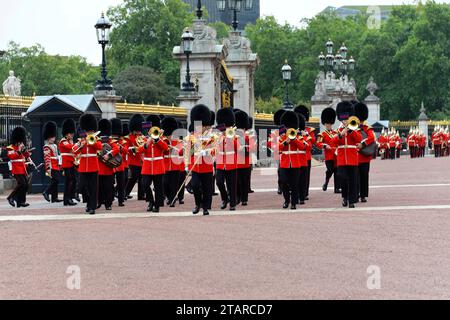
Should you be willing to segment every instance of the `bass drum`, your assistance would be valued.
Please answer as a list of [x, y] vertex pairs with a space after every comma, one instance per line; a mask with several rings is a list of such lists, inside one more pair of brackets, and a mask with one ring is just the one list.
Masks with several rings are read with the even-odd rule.
[[110, 145], [105, 143], [104, 145], [103, 143], [103, 149], [98, 154], [98, 156], [99, 160], [109, 167], [112, 168], [116, 168], [120, 166], [121, 165], [123, 160], [121, 155], [120, 152], [115, 156], [111, 157], [107, 160], [103, 158], [105, 154], [110, 154], [112, 149]]
[[[372, 156], [376, 154], [377, 150], [377, 145], [374, 141], [372, 144], [368, 145], [360, 150], [359, 152], [363, 155], [366, 156]], [[363, 140], [367, 138], [367, 134], [362, 130], [361, 129], [361, 133]]]

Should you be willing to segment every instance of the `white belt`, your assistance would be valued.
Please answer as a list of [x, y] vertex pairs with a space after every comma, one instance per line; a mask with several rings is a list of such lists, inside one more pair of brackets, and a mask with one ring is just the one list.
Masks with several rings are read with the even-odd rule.
[[168, 159], [172, 158], [175, 159], [179, 159], [184, 157], [180, 156], [164, 156], [164, 158]]
[[233, 152], [219, 152], [219, 155], [234, 155], [235, 154], [234, 150]]
[[21, 162], [25, 162], [25, 159], [18, 159], [16, 160], [11, 160], [11, 162], [16, 163]]
[[162, 160], [165, 158], [161, 157], [156, 157], [154, 158], [144, 158], [144, 161], [149, 161]]
[[79, 157], [83, 158], [96, 157], [97, 157], [97, 154], [83, 154]]
[[357, 149], [358, 147], [354, 145], [346, 145], [342, 146], [338, 146], [338, 149]]
[[68, 156], [75, 157], [75, 155], [71, 153], [62, 153], [61, 156]]
[[296, 150], [298, 151], [284, 151], [281, 153], [287, 155], [300, 154], [306, 154], [306, 151], [302, 151]]
[[50, 157], [50, 159], [54, 160], [58, 160], [60, 158], [56, 157]]

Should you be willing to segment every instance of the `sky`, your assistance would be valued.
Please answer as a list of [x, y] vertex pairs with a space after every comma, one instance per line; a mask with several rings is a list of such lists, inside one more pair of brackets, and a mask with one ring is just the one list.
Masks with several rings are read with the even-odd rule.
[[[106, 11], [109, 7], [120, 4], [123, 0], [0, 0], [0, 8], [2, 8], [2, 16], [0, 20], [0, 50], [5, 49], [9, 41], [14, 41], [23, 46], [30, 46], [38, 43], [42, 45], [49, 54], [72, 55], [79, 55], [87, 58], [90, 63], [101, 64], [101, 52], [97, 43], [94, 26], [102, 11]], [[287, 22], [293, 25], [299, 25], [300, 19], [313, 17], [328, 6], [338, 7], [346, 5], [386, 5], [408, 3], [415, 3], [415, 0], [261, 0], [261, 15], [273, 15], [281, 23]], [[437, 2], [450, 2], [450, 0], [442, 0]]]

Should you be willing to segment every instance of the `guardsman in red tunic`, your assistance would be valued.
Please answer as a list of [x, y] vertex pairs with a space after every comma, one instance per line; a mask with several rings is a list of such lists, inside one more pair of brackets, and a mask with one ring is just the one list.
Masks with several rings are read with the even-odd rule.
[[[283, 130], [278, 143], [278, 147], [280, 152], [280, 176], [284, 200], [283, 208], [286, 209], [291, 205], [291, 209], [295, 210], [296, 206], [299, 202], [299, 189], [300, 169], [302, 166], [302, 162], [300, 154], [303, 154], [304, 167], [306, 170], [307, 165], [306, 150], [307, 146], [303, 138], [303, 136], [298, 134], [299, 122], [299, 115], [293, 111], [285, 111], [280, 120], [280, 124], [287, 130]], [[304, 178], [304, 183], [306, 180], [306, 172], [305, 170]]]
[[336, 112], [338, 119], [342, 122], [342, 126], [338, 130], [338, 134], [334, 139], [334, 141], [337, 145], [337, 158], [338, 172], [341, 179], [342, 195], [343, 200], [342, 205], [346, 207], [354, 208], [358, 198], [358, 168], [359, 164], [358, 147], [362, 140], [362, 137], [358, 130], [354, 131], [348, 128], [348, 118], [354, 114], [354, 109], [352, 104], [346, 100], [342, 102], [338, 103]]
[[[280, 125], [280, 121], [282, 116], [286, 110], [284, 109], [280, 109], [275, 112], [274, 117], [274, 124], [277, 128], [277, 130], [272, 131], [267, 142], [267, 148], [271, 151], [272, 155], [273, 158], [277, 165], [277, 169], [278, 180], [277, 182], [278, 186], [278, 190], [277, 192], [280, 196], [282, 193], [282, 184], [280, 178], [280, 169], [279, 165], [280, 155], [279, 151], [278, 146], [279, 137], [282, 132], [279, 131]], [[285, 131], [285, 128], [281, 129]]]
[[388, 142], [389, 148], [389, 155], [391, 160], [395, 160], [397, 142], [395, 130], [393, 128], [389, 134]]
[[307, 195], [308, 187], [308, 150], [311, 151], [313, 139], [307, 130], [306, 123], [305, 119], [303, 115], [297, 113], [299, 120], [299, 129], [298, 133], [300, 141], [304, 144], [306, 148], [305, 151], [299, 151], [298, 156], [300, 160], [300, 165], [298, 186], [299, 196], [299, 201], [300, 205], [304, 205], [306, 200], [308, 199]]
[[396, 158], [400, 158], [401, 154], [401, 152], [403, 145], [403, 140], [398, 131], [396, 134]]
[[221, 209], [225, 209], [229, 203], [230, 205], [230, 211], [235, 211], [237, 203], [237, 152], [241, 147], [239, 144], [234, 125], [235, 125], [235, 116], [233, 110], [230, 108], [223, 108], [218, 111], [216, 119], [219, 127], [225, 129], [220, 136], [217, 147], [216, 166], [216, 183], [220, 193], [222, 202]]
[[126, 198], [125, 192], [126, 184], [128, 180], [128, 176], [129, 168], [128, 162], [129, 152], [128, 153], [129, 145], [129, 136], [130, 134], [129, 127], [128, 123], [123, 123], [122, 127], [123, 131], [122, 132], [123, 136], [123, 140], [122, 145], [126, 145], [126, 149], [127, 153], [123, 156], [124, 174], [124, 200], [127, 201], [127, 196]]
[[323, 149], [325, 162], [327, 170], [325, 176], [325, 182], [322, 188], [324, 192], [327, 190], [329, 181], [333, 175], [334, 178], [334, 193], [340, 193], [339, 180], [336, 172], [337, 170], [337, 165], [336, 150], [337, 146], [334, 142], [334, 138], [337, 133], [332, 127], [335, 123], [336, 119], [336, 111], [332, 108], [327, 108], [322, 111], [321, 117], [321, 123], [325, 126], [325, 130], [318, 134], [316, 146], [320, 149]]
[[80, 191], [86, 199], [87, 202], [86, 213], [93, 215], [95, 212], [97, 205], [98, 183], [98, 172], [99, 170], [98, 157], [97, 153], [102, 150], [103, 146], [102, 143], [97, 136], [97, 121], [92, 114], [85, 114], [80, 117], [80, 127], [84, 132], [84, 134], [80, 141], [74, 145], [72, 151], [80, 157], [79, 171], [80, 181], [80, 185], [79, 187]]
[[195, 206], [192, 211], [194, 215], [199, 213], [202, 208], [203, 215], [207, 216], [212, 205], [213, 189], [214, 159], [215, 150], [214, 146], [217, 142], [217, 136], [215, 139], [210, 129], [212, 121], [212, 113], [207, 106], [200, 104], [195, 106], [191, 111], [190, 116], [191, 123], [189, 127], [190, 134], [185, 139], [185, 145], [184, 156], [187, 167], [192, 174], [191, 184], [195, 202]]
[[246, 132], [249, 127], [249, 118], [247, 114], [243, 111], [235, 111], [235, 117], [237, 130], [237, 134], [241, 142], [240, 144], [244, 147], [243, 149], [238, 151], [237, 162], [237, 204], [241, 203], [243, 207], [248, 205], [248, 195], [250, 187], [251, 163], [251, 155], [256, 149], [256, 143], [254, 139]]
[[[308, 140], [308, 146], [306, 150], [307, 164], [308, 162], [307, 171], [306, 192], [305, 196], [305, 200], [309, 200], [309, 192], [310, 184], [312, 157], [312, 149], [316, 142], [315, 129], [315, 128], [307, 126], [306, 129], [307, 134], [310, 138]], [[305, 122], [309, 122], [310, 117], [310, 113], [309, 109], [305, 106], [304, 105], [300, 105], [294, 109], [294, 111], [304, 116]]]
[[441, 127], [437, 126], [431, 137], [431, 138], [435, 153], [435, 157], [440, 157], [441, 155], [441, 148], [442, 140], [440, 128]]
[[421, 133], [419, 130], [419, 149], [420, 157], [425, 157], [425, 156], [426, 141], [427, 139], [424, 133]]
[[125, 169], [127, 165], [126, 159], [128, 154], [128, 144], [127, 140], [123, 136], [123, 125], [121, 119], [115, 118], [111, 119], [112, 131], [112, 140], [117, 141], [116, 144], [122, 157], [122, 164], [114, 169], [114, 174], [116, 182], [115, 194], [117, 195], [118, 203], [119, 207], [123, 207], [125, 200]]
[[103, 159], [99, 158], [99, 180], [98, 197], [97, 210], [102, 206], [100, 205], [105, 205], [105, 209], [108, 211], [112, 211], [112, 204], [114, 200], [114, 175], [115, 169], [112, 167], [107, 165], [104, 161], [107, 161], [119, 154], [120, 150], [118, 144], [118, 140], [111, 138], [112, 126], [111, 121], [107, 119], [101, 119], [98, 124], [99, 129], [100, 133], [100, 138], [103, 144], [107, 144], [111, 147], [110, 151], [106, 154], [99, 156], [104, 158]]
[[369, 179], [370, 163], [373, 158], [373, 154], [366, 155], [360, 150], [375, 143], [376, 139], [375, 134], [372, 128], [364, 123], [368, 118], [368, 108], [366, 104], [362, 103], [358, 103], [354, 105], [355, 113], [356, 117], [358, 117], [360, 121], [360, 127], [359, 131], [362, 136], [362, 140], [357, 146], [359, 150], [358, 160], [359, 162], [359, 197], [362, 203], [366, 202], [369, 195]]
[[72, 150], [74, 144], [73, 140], [76, 129], [76, 125], [73, 119], [66, 119], [63, 123], [62, 128], [62, 132], [63, 138], [59, 141], [59, 146], [61, 161], [61, 168], [63, 172], [65, 179], [64, 195], [63, 199], [64, 203], [64, 206], [75, 206], [76, 204], [72, 198], [74, 194], [76, 174], [75, 171], [75, 156]]
[[180, 129], [180, 134], [178, 137], [178, 143], [177, 147], [180, 151], [180, 161], [178, 166], [179, 176], [179, 183], [177, 187], [177, 191], [179, 191], [178, 196], [178, 201], [180, 205], [184, 204], [185, 184], [186, 176], [187, 174], [185, 166], [183, 136], [188, 136], [185, 134], [181, 135], [184, 129], [182, 124], [181, 121], [177, 120], [177, 127], [179, 131]]
[[144, 117], [139, 114], [134, 114], [130, 119], [129, 125], [129, 129], [132, 133], [129, 135], [128, 144], [129, 148], [128, 159], [129, 172], [128, 173], [128, 180], [126, 188], [126, 195], [127, 199], [131, 199], [130, 193], [131, 193], [136, 183], [138, 183], [138, 200], [145, 200], [145, 193], [142, 189], [141, 173], [142, 169], [143, 162], [142, 155], [136, 151], [144, 144], [145, 140], [142, 134], [142, 125], [144, 121]]
[[407, 138], [407, 145], [410, 152], [410, 158], [415, 158], [417, 154], [416, 147], [417, 149], [416, 142], [416, 137], [412, 129], [412, 127], [409, 132], [409, 134]]
[[10, 169], [12, 174], [16, 180], [17, 183], [15, 188], [7, 199], [9, 204], [13, 207], [17, 206], [18, 208], [23, 207], [28, 207], [29, 205], [26, 201], [26, 195], [28, 188], [28, 183], [26, 165], [26, 161], [32, 155], [26, 149], [26, 130], [20, 126], [14, 129], [11, 134], [11, 144], [7, 148], [7, 155], [10, 160]]
[[182, 161], [182, 149], [179, 148], [179, 140], [172, 134], [178, 129], [178, 124], [176, 119], [172, 117], [165, 117], [161, 122], [161, 128], [163, 131], [163, 139], [170, 148], [164, 153], [165, 170], [165, 174], [163, 179], [165, 196], [167, 197], [167, 204], [171, 207], [175, 207], [175, 197], [177, 196], [177, 192], [179, 188], [179, 182], [180, 176], [179, 172], [180, 164]]
[[58, 187], [60, 176], [59, 160], [58, 147], [56, 143], [57, 127], [56, 123], [52, 121], [48, 121], [44, 126], [43, 135], [43, 140], [46, 142], [43, 148], [44, 154], [44, 159], [46, 174], [50, 179], [50, 181], [43, 193], [44, 198], [49, 202], [55, 203], [62, 202], [62, 200], [58, 199]]
[[[141, 173], [142, 177], [142, 183], [143, 191], [146, 196], [146, 200], [149, 204], [148, 205], [147, 211], [157, 213], [164, 204], [164, 200], [163, 177], [165, 173], [165, 169], [164, 154], [169, 148], [167, 144], [160, 134], [159, 136], [152, 135], [155, 128], [155, 120], [151, 123], [154, 127], [150, 128], [149, 133], [150, 135], [144, 145], [138, 149], [138, 153], [143, 155], [143, 164]], [[152, 183], [155, 190], [154, 197], [151, 187]]]
[[381, 160], [386, 160], [388, 156], [389, 151], [388, 146], [388, 140], [384, 129], [383, 129], [379, 137], [378, 142], [381, 158]]

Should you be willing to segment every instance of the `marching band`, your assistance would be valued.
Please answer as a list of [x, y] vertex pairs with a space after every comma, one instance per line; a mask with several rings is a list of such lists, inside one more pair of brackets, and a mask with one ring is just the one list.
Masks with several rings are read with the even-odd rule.
[[[77, 206], [80, 193], [86, 206], [86, 213], [92, 215], [103, 205], [110, 212], [116, 197], [120, 208], [132, 198], [130, 194], [137, 183], [137, 200], [147, 201], [147, 212], [158, 213], [163, 206], [175, 207], [176, 202], [183, 206], [185, 190], [194, 195], [195, 203], [192, 213], [197, 214], [202, 210], [203, 215], [208, 216], [216, 184], [221, 200], [220, 209], [234, 211], [238, 205], [247, 206], [251, 189], [251, 179], [253, 159], [258, 147], [258, 137], [253, 129], [253, 119], [240, 109], [224, 108], [215, 113], [206, 106], [200, 104], [191, 109], [188, 133], [179, 120], [169, 116], [151, 115], [146, 118], [139, 114], [132, 115], [128, 124], [117, 118], [97, 120], [92, 114], [85, 114], [80, 117], [78, 133], [74, 119], [66, 119], [62, 125], [62, 139], [57, 143], [57, 124], [49, 120], [43, 127], [45, 173], [49, 179], [48, 184], [42, 194], [45, 200], [52, 203], [63, 202], [64, 206]], [[416, 128], [411, 128], [408, 136], [404, 141], [396, 130], [383, 131], [377, 140], [373, 129], [366, 124], [368, 109], [364, 103], [343, 101], [336, 106], [336, 111], [331, 107], [324, 109], [321, 115], [321, 122], [325, 129], [316, 135], [314, 128], [305, 126], [309, 119], [309, 109], [301, 105], [292, 110], [280, 109], [274, 115], [274, 124], [278, 128], [270, 133], [266, 144], [278, 166], [278, 194], [284, 196], [283, 209], [295, 209], [309, 200], [312, 151], [314, 146], [323, 151], [326, 170], [323, 191], [327, 191], [330, 180], [334, 176], [334, 193], [341, 194], [343, 207], [354, 208], [357, 202], [366, 202], [369, 195], [369, 179], [370, 163], [378, 150], [383, 160], [399, 158], [403, 143], [407, 145], [411, 158], [424, 157], [427, 137]], [[27, 134], [23, 127], [16, 127], [11, 134], [11, 145], [7, 147], [10, 169], [17, 182], [16, 187], [6, 200], [13, 207], [29, 207], [25, 197], [31, 179], [26, 165], [31, 164], [38, 169], [31, 159], [31, 151], [28, 147]], [[431, 137], [435, 157], [449, 156], [450, 135], [448, 129], [437, 126]], [[58, 197], [58, 187], [61, 173], [64, 177], [64, 195], [62, 201]], [[337, 130], [333, 129], [337, 118], [341, 123]]]

